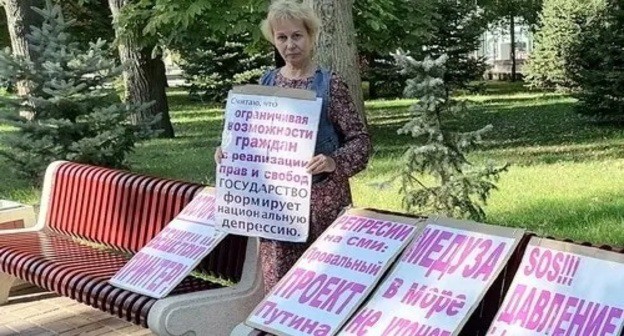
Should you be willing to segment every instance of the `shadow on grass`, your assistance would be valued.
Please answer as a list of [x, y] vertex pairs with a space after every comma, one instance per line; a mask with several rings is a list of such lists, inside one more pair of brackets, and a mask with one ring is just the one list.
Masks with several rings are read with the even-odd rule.
[[[564, 94], [530, 92], [525, 94], [519, 94], [507, 96], [501, 95], [479, 95], [461, 96], [457, 99], [466, 101], [470, 104], [474, 105], [505, 106], [517, 104], [525, 104], [529, 103], [540, 104], [547, 104], [552, 100], [559, 100], [569, 98]], [[401, 99], [399, 100], [383, 100], [367, 102], [366, 109], [369, 116], [373, 118], [388, 110], [405, 110], [417, 101], [413, 99]]]
[[[505, 104], [505, 107], [491, 105], [489, 101], [482, 104], [472, 105], [467, 113], [461, 117], [448, 123], [449, 128], [463, 132], [476, 130], [488, 124], [493, 126], [492, 131], [484, 135], [484, 143], [478, 156], [492, 156], [503, 160], [521, 164], [548, 163], [560, 161], [577, 161], [594, 160], [598, 158], [615, 158], [624, 157], [624, 130], [620, 127], [609, 125], [600, 126], [588, 123], [580, 118], [573, 110], [574, 102], [569, 99], [556, 99], [523, 101], [511, 99], [514, 103]], [[410, 143], [414, 141], [410, 136], [397, 134], [397, 130], [410, 119], [405, 109], [393, 108], [375, 111], [369, 118], [369, 126], [377, 155], [381, 157], [396, 157], [402, 154]]]
[[534, 90], [530, 90], [523, 81], [507, 82], [509, 81], [488, 81], [484, 91], [485, 91], [485, 94], [501, 95], [504, 94], [512, 94], [520, 92], [528, 92], [533, 93], [539, 91]]
[[550, 236], [560, 239], [568, 238], [577, 241], [588, 241], [596, 245], [607, 244], [620, 247], [624, 246], [624, 192], [618, 194], [602, 195], [581, 199], [572, 199], [553, 200], [545, 199], [525, 206], [519, 209], [489, 214], [487, 222], [498, 225], [525, 228], [540, 235]]

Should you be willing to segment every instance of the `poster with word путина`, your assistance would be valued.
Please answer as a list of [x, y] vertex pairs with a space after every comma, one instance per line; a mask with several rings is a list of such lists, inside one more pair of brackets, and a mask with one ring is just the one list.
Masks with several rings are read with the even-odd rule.
[[491, 336], [529, 336], [546, 335], [617, 336], [621, 334], [624, 321], [624, 255], [595, 248], [541, 238], [533, 237], [526, 249], [520, 266], [501, 306], [487, 334]]
[[247, 236], [254, 236], [284, 241], [303, 242], [307, 240], [309, 226], [310, 198], [312, 179], [305, 167], [314, 154], [317, 131], [322, 101], [313, 91], [264, 86], [250, 85], [233, 89], [228, 96], [221, 147], [224, 155], [216, 173], [217, 201], [217, 226], [229, 233]]
[[422, 219], [389, 215], [363, 210], [353, 209], [341, 216], [316, 240], [291, 269], [254, 310], [247, 320], [247, 325], [273, 334], [285, 336], [316, 335], [335, 335], [340, 328], [369, 294], [398, 255], [414, 236]]
[[339, 335], [373, 335], [396, 336], [410, 335], [441, 336], [457, 335], [509, 259], [523, 235], [523, 230], [497, 227], [473, 222], [436, 218], [430, 218], [423, 229], [401, 255], [393, 268], [378, 288], [345, 326]]
[[193, 199], [174, 219], [145, 246], [126, 263], [109, 281], [114, 286], [159, 299], [168, 295], [199, 263], [206, 256], [222, 241], [226, 234], [215, 227], [214, 219], [215, 205], [214, 188], [205, 188], [196, 195]]

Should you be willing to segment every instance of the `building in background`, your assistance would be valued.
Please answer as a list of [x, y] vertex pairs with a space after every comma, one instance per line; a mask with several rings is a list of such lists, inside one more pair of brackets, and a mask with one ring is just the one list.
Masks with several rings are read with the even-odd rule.
[[[486, 58], [486, 62], [490, 67], [483, 76], [487, 79], [506, 79], [510, 78], [512, 70], [512, 61], [510, 56], [511, 46], [511, 38], [508, 24], [506, 25], [495, 25], [490, 27], [483, 35], [481, 41], [481, 48], [476, 52], [476, 56], [482, 56]], [[522, 77], [523, 66], [533, 49], [533, 35], [528, 25], [516, 23], [515, 28], [516, 73]]]

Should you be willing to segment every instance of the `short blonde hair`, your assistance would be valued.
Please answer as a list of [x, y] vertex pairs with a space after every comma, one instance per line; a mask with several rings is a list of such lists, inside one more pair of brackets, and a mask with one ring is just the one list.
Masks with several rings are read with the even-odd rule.
[[285, 20], [301, 20], [307, 32], [315, 45], [318, 38], [321, 22], [319, 18], [311, 7], [295, 0], [276, 0], [270, 5], [267, 18], [262, 21], [260, 26], [264, 37], [273, 44], [274, 43], [273, 28], [273, 24], [278, 21]]

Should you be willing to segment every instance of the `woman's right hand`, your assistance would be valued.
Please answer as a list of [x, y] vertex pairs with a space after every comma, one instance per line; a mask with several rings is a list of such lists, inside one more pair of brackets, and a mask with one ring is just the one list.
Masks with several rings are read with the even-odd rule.
[[214, 159], [217, 164], [221, 164], [221, 161], [223, 157], [223, 153], [221, 147], [219, 146], [215, 148]]

